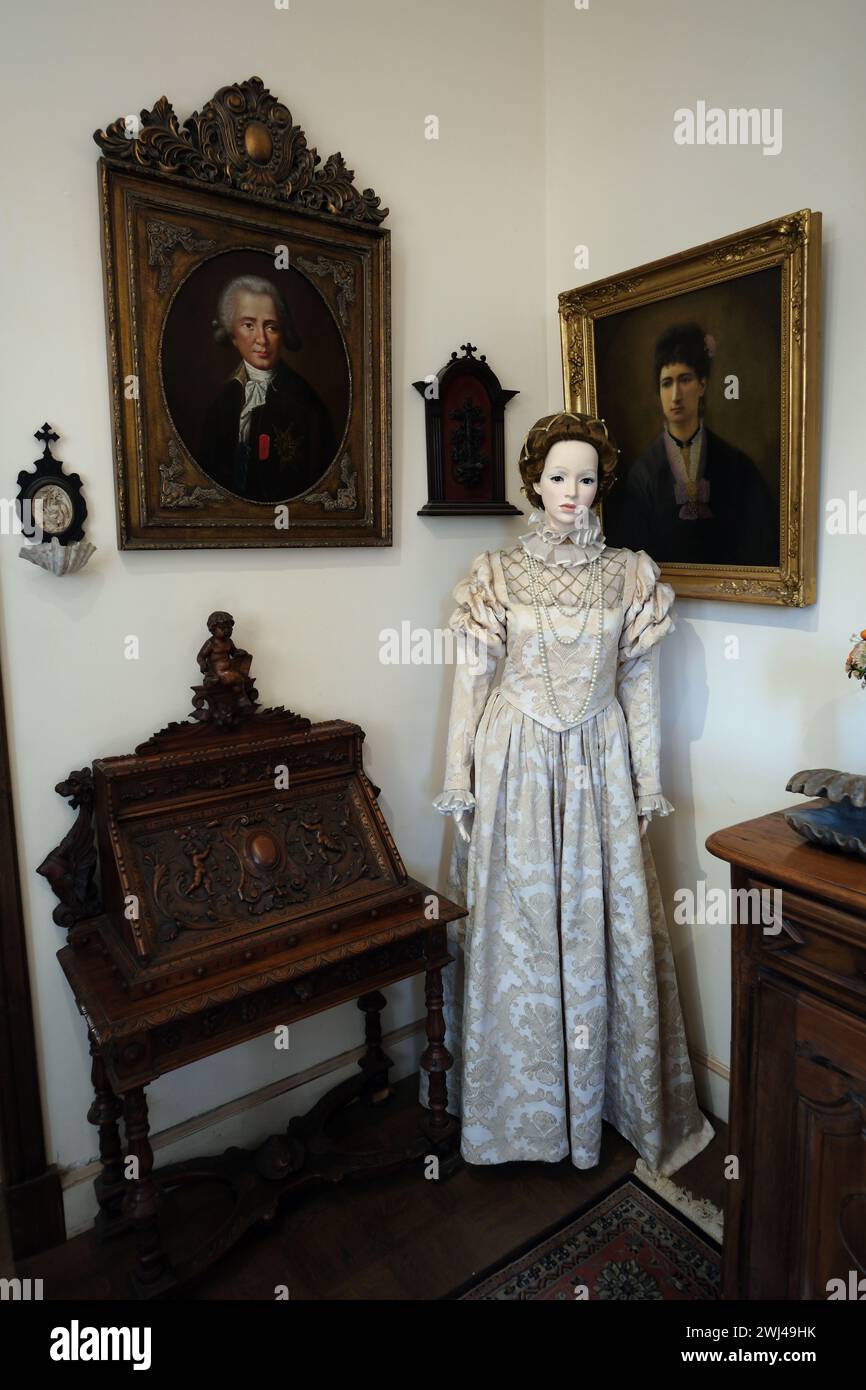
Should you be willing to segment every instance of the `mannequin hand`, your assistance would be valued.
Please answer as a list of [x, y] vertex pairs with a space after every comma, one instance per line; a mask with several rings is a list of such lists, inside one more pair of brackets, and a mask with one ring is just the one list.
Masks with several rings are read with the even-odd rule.
[[464, 810], [457, 810], [451, 813], [459, 834], [464, 841], [470, 842], [470, 833], [462, 822], [464, 817], [468, 813]]
[[643, 838], [646, 832], [649, 821], [649, 817], [645, 815], [639, 815], [638, 820], [640, 837]]

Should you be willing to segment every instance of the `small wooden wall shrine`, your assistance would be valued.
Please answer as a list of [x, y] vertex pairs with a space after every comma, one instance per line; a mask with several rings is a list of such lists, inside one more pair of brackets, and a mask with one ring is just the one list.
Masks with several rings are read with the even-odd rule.
[[470, 341], [460, 347], [464, 355], [459, 359], [456, 350], [437, 375], [412, 384], [424, 398], [427, 448], [428, 500], [417, 515], [521, 515], [520, 509], [508, 502], [505, 493], [504, 426], [505, 405], [519, 392], [503, 388], [484, 355], [476, 359], [475, 346]]
[[[249, 654], [234, 645], [232, 616], [215, 612], [208, 621], [210, 635], [198, 655], [200, 673], [190, 720], [169, 725], [126, 756], [100, 758], [56, 786], [79, 815], [71, 831], [40, 867], [60, 900], [53, 918], [70, 933], [58, 957], [88, 1028], [95, 1096], [88, 1118], [99, 1128], [101, 1172], [96, 1182], [100, 1239], [132, 1229], [137, 1243], [132, 1287], [138, 1296], [154, 1296], [201, 1271], [255, 1222], [271, 1218], [281, 1197], [298, 1186], [392, 1166], [437, 1152], [451, 1168], [456, 1160], [457, 1124], [447, 1112], [446, 1072], [453, 1062], [444, 1044], [441, 968], [449, 963], [445, 926], [466, 910], [409, 877], [362, 764], [363, 729], [340, 719], [316, 724], [285, 709], [259, 709]], [[162, 1074], [355, 997], [366, 1019], [366, 1046], [357, 1075], [333, 1089], [308, 1113], [258, 1147], [154, 1171], [144, 1087]], [[429, 1075], [429, 1110], [422, 1110], [418, 1140], [400, 1151], [348, 1152], [329, 1140], [324, 1127], [338, 1109], [358, 1097], [374, 1103], [387, 1099], [390, 1061], [381, 1048], [382, 986], [425, 971], [428, 1039], [421, 1063]], [[161, 1197], [199, 1179], [226, 1183], [229, 1196], [224, 1222], [194, 1247], [182, 1239], [166, 1249], [159, 1219]], [[125, 1179], [124, 1154], [135, 1155], [134, 1176]]]

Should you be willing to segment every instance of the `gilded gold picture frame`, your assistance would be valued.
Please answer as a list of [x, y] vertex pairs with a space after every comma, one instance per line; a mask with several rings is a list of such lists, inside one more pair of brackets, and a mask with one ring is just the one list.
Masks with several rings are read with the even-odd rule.
[[[651, 418], [665, 431], [649, 343], [665, 341], [659, 330], [686, 319], [709, 328], [704, 340], [718, 356], [713, 399], [701, 403], [709, 426], [749, 447], [728, 447], [729, 456], [755, 460], [778, 517], [778, 540], [762, 552], [760, 564], [737, 559], [734, 563], [683, 561], [655, 555], [664, 579], [682, 596], [799, 607], [815, 603], [818, 486], [821, 259], [821, 213], [805, 209], [559, 295], [565, 407], [602, 416], [621, 450], [616, 483], [605, 499], [604, 512], [614, 516], [628, 485], [628, 469], [650, 457], [639, 452]], [[658, 469], [666, 468], [657, 445]]]

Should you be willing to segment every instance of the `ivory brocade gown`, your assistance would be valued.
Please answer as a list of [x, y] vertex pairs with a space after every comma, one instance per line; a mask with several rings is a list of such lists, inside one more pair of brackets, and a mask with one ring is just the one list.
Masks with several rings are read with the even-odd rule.
[[[659, 569], [647, 553], [605, 546], [597, 515], [590, 513], [595, 529], [573, 530], [566, 542], [533, 513], [533, 528], [513, 549], [481, 553], [454, 592], [458, 605], [449, 626], [477, 642], [481, 662], [457, 662], [450, 715], [445, 790], [433, 803], [443, 814], [465, 806], [469, 844], [455, 831], [448, 886], [469, 909], [469, 918], [448, 928], [453, 963], [443, 971], [447, 1046], [455, 1061], [448, 1073], [448, 1110], [461, 1116], [461, 1153], [469, 1163], [490, 1164], [518, 1160], [558, 1161], [568, 1155], [579, 1170], [597, 1165], [604, 1119], [634, 1146], [651, 1169], [668, 1176], [703, 1149], [715, 1133], [697, 1104], [667, 924], [649, 841], [639, 833], [638, 813], [666, 815], [675, 809], [661, 792], [658, 643], [672, 628], [673, 588], [659, 581]], [[596, 582], [601, 566], [602, 606], [570, 614]], [[540, 619], [558, 716], [552, 707], [539, 644]], [[540, 614], [533, 598], [528, 550], [533, 557]], [[420, 1099], [427, 1103], [427, 1075], [421, 1071]], [[498, 688], [492, 688], [502, 655], [506, 660]]]

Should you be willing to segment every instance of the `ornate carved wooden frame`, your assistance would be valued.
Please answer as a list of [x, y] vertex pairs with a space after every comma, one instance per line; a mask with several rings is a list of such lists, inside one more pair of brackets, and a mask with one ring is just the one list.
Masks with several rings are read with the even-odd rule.
[[600, 318], [655, 301], [778, 266], [782, 267], [780, 563], [778, 567], [693, 565], [676, 563], [662, 565], [662, 576], [680, 595], [802, 607], [815, 602], [818, 486], [821, 253], [821, 214], [807, 209], [642, 266], [617, 277], [559, 294], [565, 404], [569, 409], [594, 413], [609, 408], [597, 402], [594, 324]]
[[[359, 192], [339, 152], [322, 163], [286, 107], [256, 77], [224, 88], [181, 125], [165, 96], [138, 117], [122, 118], [93, 136], [104, 155], [99, 161], [103, 255], [120, 549], [391, 545], [390, 338], [390, 233], [379, 225], [388, 214], [370, 188]], [[274, 251], [287, 245], [291, 267], [306, 276], [330, 309], [348, 358], [350, 389], [349, 419], [333, 463], [322, 479], [275, 517], [276, 504], [251, 501], [223, 490], [201, 469], [175, 429], [165, 398], [160, 357], [162, 328], [178, 286], [209, 257], [234, 249]]]

